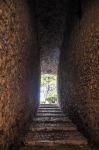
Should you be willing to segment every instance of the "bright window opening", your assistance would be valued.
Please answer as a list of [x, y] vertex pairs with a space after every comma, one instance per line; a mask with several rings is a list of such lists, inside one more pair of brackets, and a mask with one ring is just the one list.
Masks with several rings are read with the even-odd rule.
[[41, 74], [41, 80], [40, 95], [40, 103], [43, 104], [56, 104], [57, 102], [57, 76], [53, 74]]

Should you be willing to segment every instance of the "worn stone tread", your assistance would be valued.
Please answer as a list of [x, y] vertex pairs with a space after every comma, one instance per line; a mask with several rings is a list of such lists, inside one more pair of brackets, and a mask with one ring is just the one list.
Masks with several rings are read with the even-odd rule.
[[40, 114], [45, 113], [53, 113], [57, 114], [64, 113], [60, 110], [54, 111], [55, 110], [50, 111], [52, 110], [48, 110], [40, 111], [42, 110], [39, 111], [38, 109], [38, 113], [42, 113]]
[[56, 145], [50, 146], [44, 145], [46, 146], [42, 145], [44, 146], [39, 145], [37, 146], [30, 145], [26, 145], [26, 146], [21, 148], [20, 150], [90, 150], [89, 147], [84, 145], [85, 146], [80, 145], [82, 146], [79, 145], [79, 148], [77, 144], [76, 146], [74, 145]]
[[[85, 145], [85, 147], [88, 143], [84, 140], [78, 140], [74, 139], [74, 140], [69, 139], [67, 140], [55, 140], [53, 141], [49, 140], [51, 141], [47, 140], [37, 140], [39, 141], [29, 140], [28, 143], [30, 145], [44, 145], [49, 146], [62, 145], [67, 145], [65, 144], [70, 145], [76, 145], [80, 146], [78, 145], [82, 146]], [[26, 142], [26, 144], [27, 144], [27, 143]]]
[[58, 111], [59, 110], [60, 111], [62, 109], [55, 107], [57, 108], [52, 107], [52, 108], [47, 107], [49, 108], [46, 108], [42, 107], [44, 108], [39, 108], [38, 111], [47, 111], [45, 110], [50, 111]]
[[35, 121], [66, 121], [71, 122], [71, 120], [67, 117], [63, 117], [61, 118], [57, 116], [55, 117], [51, 116], [53, 117], [50, 116], [46, 117], [48, 116], [43, 116], [41, 117], [37, 117], [32, 120]]
[[55, 104], [49, 105], [51, 104], [43, 104], [45, 105], [41, 104], [39, 108], [59, 108], [58, 105], [53, 105]]
[[36, 117], [45, 117], [43, 116], [48, 117], [67, 117], [63, 114], [56, 114], [50, 113], [46, 113], [40, 114], [42, 113], [37, 113]]
[[57, 123], [55, 124], [60, 123], [64, 124], [63, 123], [65, 124], [68, 123], [72, 123], [71, 120], [58, 120], [60, 119], [54, 120], [39, 120], [35, 119], [34, 118], [33, 123], [46, 123], [44, 124], [49, 123]]
[[54, 131], [50, 130], [52, 131], [40, 131], [36, 132], [32, 133], [34, 132], [29, 132], [27, 138], [25, 139], [32, 139], [33, 141], [36, 140], [41, 140], [39, 139], [44, 140], [50, 140], [48, 141], [53, 140], [70, 140], [68, 139], [73, 140], [75, 140], [75, 138], [77, 142], [77, 140], [81, 140], [88, 141], [76, 130], [63, 131], [65, 130], [61, 131], [63, 130], [59, 131]]
[[37, 114], [33, 120], [32, 124], [26, 137], [25, 138], [25, 147], [24, 147], [20, 150], [90, 150], [87, 139], [78, 131], [76, 127], [68, 117], [69, 116], [65, 115], [57, 105], [41, 105], [38, 110]]
[[32, 124], [32, 127], [34, 128], [37, 127], [35, 128], [40, 128], [44, 127], [42, 128], [47, 127], [49, 128], [50, 127], [56, 128], [59, 127], [57, 128], [62, 127], [60, 128], [69, 127], [75, 127], [75, 125], [69, 122], [40, 122], [42, 123], [38, 122], [40, 123], [37, 122], [36, 124], [36, 122]]
[[58, 131], [74, 131], [78, 130], [74, 127], [45, 127], [35, 128], [33, 127], [29, 130], [35, 131], [33, 132], [40, 131], [53, 131], [51, 132]]

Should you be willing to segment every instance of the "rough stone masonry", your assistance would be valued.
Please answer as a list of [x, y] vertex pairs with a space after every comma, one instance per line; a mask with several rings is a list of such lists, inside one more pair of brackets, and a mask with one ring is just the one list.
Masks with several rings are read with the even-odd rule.
[[[28, 126], [31, 117], [34, 113], [36, 111], [38, 103], [39, 103], [39, 85], [40, 67], [40, 63], [38, 39], [36, 21], [36, 17], [35, 10], [34, 8], [32, 12], [28, 2], [25, 0], [18, 1], [16, 0], [0, 0], [0, 144], [4, 144], [4, 149], [6, 149], [8, 143], [19, 140], [19, 136], [21, 139], [22, 129], [22, 128], [25, 129], [25, 126]], [[5, 146], [6, 143], [6, 148]]]
[[[11, 149], [11, 145], [18, 145], [23, 139], [24, 131], [27, 130], [31, 122], [31, 119], [35, 114], [39, 104], [40, 86], [40, 81], [41, 63], [43, 68], [43, 72], [57, 73], [58, 77], [58, 84], [59, 102], [61, 107], [67, 114], [67, 111], [69, 115], [74, 122], [87, 137], [90, 141], [96, 145], [99, 145], [99, 75], [99, 0], [0, 0], [0, 148], [3, 148], [5, 150]], [[60, 58], [58, 55], [58, 50], [60, 54]]]

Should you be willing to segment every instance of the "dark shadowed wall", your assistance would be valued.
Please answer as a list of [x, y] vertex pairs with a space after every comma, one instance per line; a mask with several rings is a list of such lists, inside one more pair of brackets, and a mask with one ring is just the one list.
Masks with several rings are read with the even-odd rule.
[[90, 1], [81, 1], [81, 2], [77, 0], [73, 1], [72, 0], [68, 2], [68, 4], [67, 15], [65, 29], [63, 45], [62, 44], [61, 52], [59, 70], [59, 74], [58, 78], [59, 82], [59, 91], [60, 95], [59, 97], [60, 103], [65, 112], [69, 112], [69, 114], [72, 118], [76, 124], [78, 124], [80, 128], [86, 131], [85, 133], [89, 132], [88, 133], [91, 139], [97, 143], [99, 142], [99, 2], [98, 0]]

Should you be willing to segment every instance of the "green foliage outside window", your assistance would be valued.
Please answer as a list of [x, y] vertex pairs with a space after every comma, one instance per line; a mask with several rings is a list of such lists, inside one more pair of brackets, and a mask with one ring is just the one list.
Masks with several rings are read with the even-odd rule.
[[57, 101], [57, 76], [56, 75], [48, 74], [42, 74], [41, 77], [41, 92], [42, 92], [44, 96], [44, 100], [41, 102], [46, 104], [47, 103], [51, 104], [52, 103], [56, 103]]

